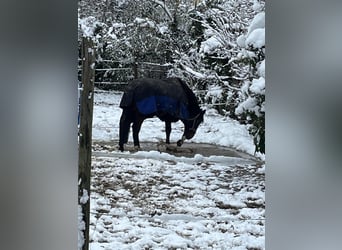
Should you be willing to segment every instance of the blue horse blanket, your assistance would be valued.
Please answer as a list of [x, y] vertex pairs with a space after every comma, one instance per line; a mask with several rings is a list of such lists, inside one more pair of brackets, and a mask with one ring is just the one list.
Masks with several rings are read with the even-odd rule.
[[121, 100], [120, 105], [121, 108], [126, 108], [135, 106], [140, 113], [144, 115], [159, 114], [167, 114], [182, 119], [189, 119], [189, 112], [187, 107], [188, 103], [187, 96], [182, 85], [177, 78], [169, 78], [164, 80], [150, 79], [138, 79], [130, 82]]
[[146, 98], [145, 98], [140, 101], [137, 102], [136, 105], [140, 113], [144, 114], [145, 115], [149, 115], [153, 113], [163, 112], [182, 119], [187, 119], [189, 118], [189, 114], [187, 108], [184, 103], [182, 103], [175, 99], [171, 97], [167, 96], [150, 96]]

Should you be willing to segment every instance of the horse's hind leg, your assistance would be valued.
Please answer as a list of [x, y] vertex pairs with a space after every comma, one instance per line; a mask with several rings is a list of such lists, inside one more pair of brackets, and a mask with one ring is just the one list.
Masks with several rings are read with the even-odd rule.
[[119, 149], [120, 151], [124, 151], [124, 144], [128, 142], [129, 133], [131, 121], [131, 116], [129, 111], [125, 109], [122, 112], [121, 118], [120, 119], [119, 138]]
[[139, 135], [139, 134], [143, 120], [142, 118], [136, 118], [134, 122], [133, 123], [132, 130], [133, 128], [133, 135], [134, 147], [139, 149], [140, 148]]
[[171, 122], [169, 122], [165, 121], [165, 125], [166, 137], [166, 144], [170, 144], [170, 140], [171, 126]]

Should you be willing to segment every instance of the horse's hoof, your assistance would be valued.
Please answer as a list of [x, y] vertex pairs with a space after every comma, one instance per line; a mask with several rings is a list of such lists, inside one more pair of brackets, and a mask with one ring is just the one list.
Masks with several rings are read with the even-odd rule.
[[178, 140], [177, 142], [177, 146], [180, 146], [178, 147], [182, 146], [183, 142], [182, 140]]
[[134, 146], [134, 151], [139, 151], [140, 150], [140, 146]]
[[118, 148], [122, 153], [124, 151], [124, 147], [123, 146], [119, 146]]

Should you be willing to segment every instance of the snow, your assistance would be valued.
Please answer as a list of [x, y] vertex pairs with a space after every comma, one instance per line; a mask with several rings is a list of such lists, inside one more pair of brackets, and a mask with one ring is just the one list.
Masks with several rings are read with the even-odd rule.
[[112, 28], [122, 28], [126, 27], [126, 24], [122, 23], [112, 23]]
[[162, 25], [158, 26], [159, 31], [161, 34], [165, 34], [169, 32], [169, 28], [165, 25]]
[[205, 41], [201, 43], [200, 52], [207, 53], [209, 53], [208, 54], [212, 52], [217, 48], [221, 46], [221, 44], [219, 40], [214, 36], [211, 37]]
[[253, 79], [252, 84], [249, 89], [253, 92], [257, 94], [265, 94], [265, 79], [262, 77], [261, 77], [257, 79]]
[[80, 199], [80, 203], [84, 204], [88, 201], [89, 197], [88, 192], [87, 190], [83, 189], [82, 196]]
[[258, 12], [259, 11], [263, 8], [262, 4], [258, 1], [260, 0], [254, 0], [253, 5], [252, 7], [254, 11]]
[[[93, 165], [93, 192], [91, 202], [91, 218], [90, 249], [143, 249], [240, 249], [253, 248], [264, 249], [264, 180], [262, 175], [258, 174], [256, 166], [224, 166], [220, 164], [216, 164], [173, 162], [151, 159], [134, 159], [98, 157]], [[245, 178], [241, 171], [249, 171], [249, 177]]]
[[79, 18], [78, 20], [78, 24], [83, 34], [81, 34], [85, 37], [93, 37], [94, 33], [95, 30], [98, 25], [101, 25], [96, 19], [95, 17], [91, 16], [84, 18]]
[[[261, 48], [266, 45], [265, 44], [265, 12], [259, 12], [253, 19], [248, 29], [248, 32], [245, 39], [245, 46], [251, 46], [254, 48]], [[242, 39], [241, 38], [237, 41], [241, 43]]]
[[245, 42], [246, 46], [251, 46], [254, 48], [263, 48], [261, 47], [265, 46], [265, 28], [260, 28], [252, 31], [247, 37]]
[[136, 17], [134, 21], [136, 23], [141, 27], [155, 28], [155, 24], [151, 21], [146, 18], [144, 19]]
[[203, 74], [199, 72], [194, 71], [194, 70], [189, 67], [185, 65], [182, 65], [183, 68], [189, 73], [200, 79], [206, 78], [207, 77]]
[[241, 48], [245, 47], [246, 40], [246, 36], [244, 35], [242, 35], [237, 38], [237, 42], [238, 46], [243, 47]]
[[208, 88], [208, 92], [207, 92], [205, 97], [207, 98], [205, 99], [212, 98], [214, 102], [222, 97], [223, 90], [221, 86], [211, 86]]
[[265, 12], [261, 12], [256, 15], [255, 16], [252, 21], [250, 25], [249, 24], [248, 33], [247, 35], [251, 34], [254, 30], [259, 29], [265, 28]]
[[147, 20], [137, 17], [136, 17], [134, 21], [135, 22], [138, 24], [146, 23], [144, 22]]
[[[82, 249], [82, 248], [84, 244], [84, 237], [85, 223], [83, 220], [83, 215], [82, 206], [80, 205], [78, 205], [78, 249]], [[88, 191], [84, 189], [83, 189], [82, 193], [82, 197], [80, 199], [79, 203], [81, 204], [85, 204], [88, 202], [89, 198]]]
[[[230, 162], [234, 164], [252, 163], [252, 162], [248, 160], [235, 157], [219, 156], [214, 155], [207, 157], [205, 157], [199, 154], [197, 154], [192, 158], [175, 156], [170, 154], [151, 150], [153, 151], [141, 151], [131, 154], [130, 156], [134, 158], [156, 159], [173, 162], [178, 161], [184, 162], [187, 163], [200, 163], [205, 162], [209, 164], [214, 163], [221, 163], [223, 164], [227, 162]], [[116, 155], [118, 155], [117, 152]]]
[[[217, 155], [205, 156], [198, 154], [191, 158], [175, 156], [167, 153], [155, 151], [139, 151], [134, 153], [114, 151], [113, 154], [104, 150], [102, 155], [93, 153], [90, 204], [90, 250], [117, 249], [259, 249], [265, 249], [265, 165], [260, 166], [251, 160]], [[254, 151], [254, 145], [246, 127], [233, 120], [220, 116], [214, 109], [207, 109], [203, 123], [190, 143], [209, 143], [236, 148], [251, 155]], [[119, 124], [121, 110], [118, 106], [122, 92], [95, 90], [94, 98], [93, 139], [110, 142], [118, 140]], [[144, 121], [139, 140], [157, 142], [165, 140], [164, 123], [155, 118]], [[181, 138], [183, 126], [180, 122], [172, 125], [171, 142]], [[133, 140], [130, 134], [129, 142]], [[81, 237], [79, 244], [83, 243]]]
[[240, 47], [244, 48], [250, 46], [254, 48], [261, 48], [265, 46], [265, 12], [259, 12], [253, 19], [250, 25], [249, 26], [248, 31], [246, 35], [242, 35], [237, 38], [237, 43]]
[[264, 79], [265, 77], [265, 58], [260, 64], [258, 68], [258, 72], [259, 76], [263, 77]]
[[237, 115], [241, 114], [246, 110], [252, 111], [253, 112], [258, 113], [258, 109], [257, 102], [256, 98], [252, 97], [248, 97], [246, 100], [239, 104], [240, 105], [236, 108], [235, 112]]

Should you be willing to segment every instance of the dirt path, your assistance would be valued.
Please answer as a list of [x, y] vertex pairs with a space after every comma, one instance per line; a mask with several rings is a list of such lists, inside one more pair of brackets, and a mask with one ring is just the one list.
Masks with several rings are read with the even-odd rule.
[[[182, 147], [178, 147], [174, 144], [167, 145], [161, 142], [141, 142], [141, 151], [157, 151], [167, 153], [173, 155], [177, 157], [183, 157], [192, 158], [197, 154], [201, 155], [205, 157], [215, 156], [219, 156], [239, 158], [251, 161], [251, 163], [262, 164], [260, 160], [252, 155], [227, 147], [210, 144], [200, 143], [184, 143]], [[105, 156], [103, 152], [108, 152], [107, 156], [113, 156], [120, 157], [118, 156], [126, 157], [127, 155], [121, 153], [117, 148], [118, 142], [116, 141], [105, 142], [103, 141], [93, 141], [93, 154], [96, 156]], [[130, 152], [137, 152], [132, 145], [126, 145], [126, 150]]]

